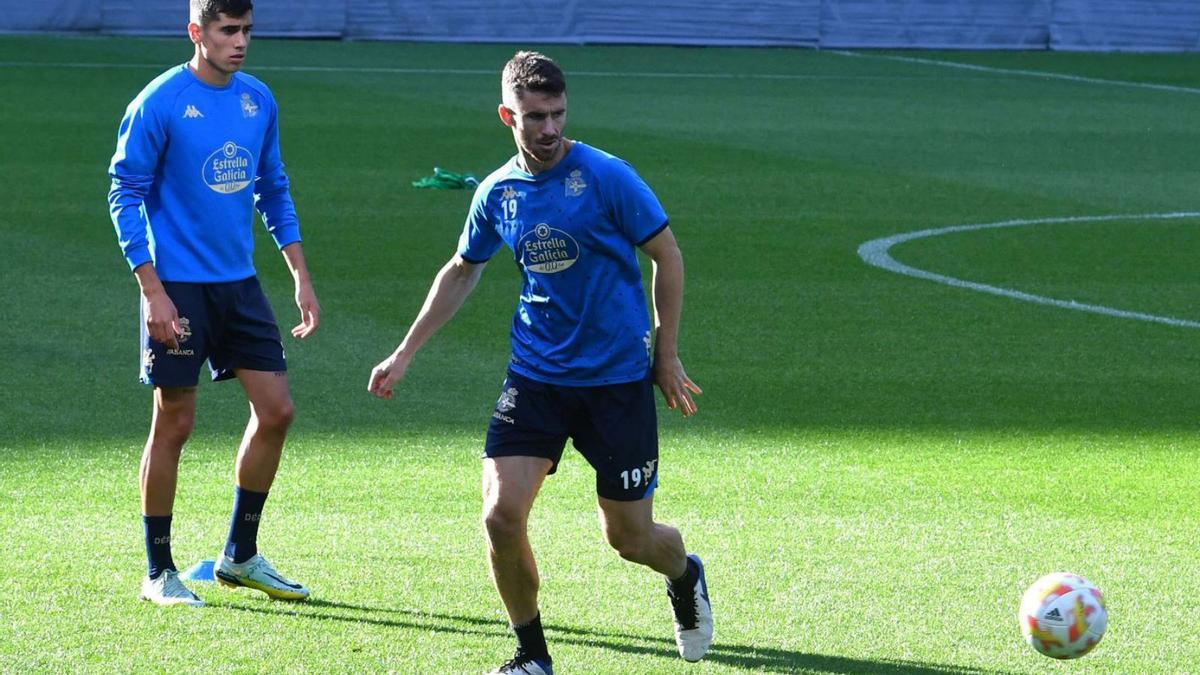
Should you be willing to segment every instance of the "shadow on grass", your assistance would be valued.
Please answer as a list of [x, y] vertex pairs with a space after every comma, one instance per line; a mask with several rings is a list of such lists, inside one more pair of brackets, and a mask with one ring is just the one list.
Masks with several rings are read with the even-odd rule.
[[[704, 660], [756, 671], [783, 673], [802, 671], [837, 674], [870, 673], [880, 675], [1000, 675], [1006, 671], [924, 663], [897, 659], [866, 660], [769, 648], [723, 643], [718, 640]], [[306, 617], [323, 621], [332, 620], [394, 628], [504, 639], [509, 634], [502, 622], [489, 618], [344, 603], [315, 599], [302, 604], [290, 605], [275, 603], [259, 606], [236, 604], [209, 604], [234, 610], [266, 614]], [[551, 623], [544, 625], [550, 642], [597, 648], [634, 655], [677, 660], [674, 642], [670, 639], [608, 631], [599, 631]], [[354, 615], [330, 614], [324, 610], [351, 610]], [[382, 614], [390, 618], [378, 618]]]

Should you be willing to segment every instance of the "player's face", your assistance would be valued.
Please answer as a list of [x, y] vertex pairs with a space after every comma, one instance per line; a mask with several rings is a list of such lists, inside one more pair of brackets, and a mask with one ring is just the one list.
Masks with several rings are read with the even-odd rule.
[[513, 128], [514, 138], [520, 150], [528, 157], [543, 165], [556, 163], [565, 152], [563, 132], [566, 121], [567, 98], [565, 94], [553, 95], [526, 90], [520, 97], [506, 97], [505, 107], [511, 115], [502, 115], [506, 123]]
[[206, 66], [210, 67], [221, 75], [227, 77], [240, 70], [249, 44], [253, 18], [252, 11], [248, 11], [242, 17], [232, 18], [223, 13], [218, 14], [218, 19], [202, 28], [193, 24], [196, 30], [190, 30], [193, 41], [197, 46], [200, 58]]

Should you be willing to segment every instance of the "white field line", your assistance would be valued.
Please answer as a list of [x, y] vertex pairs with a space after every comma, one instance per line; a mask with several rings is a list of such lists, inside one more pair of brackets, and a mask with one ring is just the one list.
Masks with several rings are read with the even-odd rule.
[[1174, 212], [1165, 213], [1061, 217], [1010, 220], [992, 223], [961, 225], [903, 233], [865, 242], [858, 249], [858, 254], [867, 264], [896, 273], [961, 288], [1039, 304], [1121, 318], [1158, 323], [1178, 327], [1200, 329], [1200, 321], [1191, 320], [1124, 310], [1069, 300], [1063, 300], [955, 278], [915, 268], [896, 261], [889, 253], [890, 248], [903, 242], [955, 233], [1042, 224], [1097, 222], [1120, 220], [1168, 220], [1200, 217], [1200, 212]]
[[[713, 73], [614, 71], [571, 71], [570, 76], [626, 78], [726, 80], [832, 81], [903, 80], [935, 81], [945, 79], [931, 76], [845, 75], [744, 73]], [[487, 69], [363, 67], [345, 66], [256, 66], [246, 67], [247, 72], [263, 71], [274, 72], [353, 73], [360, 74], [497, 76], [498, 71]], [[0, 61], [0, 69], [34, 68], [53, 69], [151, 69], [164, 70], [172, 64], [75, 62], [42, 62]]]
[[841, 50], [828, 50], [832, 53], [848, 57], [869, 58], [935, 66], [987, 73], [1061, 80], [1074, 82], [1192, 94], [1200, 94], [1200, 88], [1140, 82], [1104, 79], [1043, 71], [991, 67], [952, 61], [911, 57], [854, 52]]

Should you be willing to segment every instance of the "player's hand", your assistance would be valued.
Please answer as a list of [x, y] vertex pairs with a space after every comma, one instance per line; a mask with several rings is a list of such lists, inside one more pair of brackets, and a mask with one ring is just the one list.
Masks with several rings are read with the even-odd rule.
[[291, 334], [298, 338], [304, 338], [312, 334], [317, 328], [320, 322], [320, 307], [311, 283], [297, 283], [295, 295], [295, 301], [300, 313], [301, 322], [291, 329]]
[[176, 308], [169, 296], [164, 292], [158, 292], [148, 296], [142, 295], [142, 306], [148, 335], [151, 339], [164, 345], [173, 350], [178, 349], [178, 339], [183, 333]]
[[689, 417], [697, 412], [697, 407], [691, 394], [701, 395], [703, 391], [686, 375], [679, 357], [666, 357], [656, 356], [654, 363], [653, 372], [655, 382], [661, 391], [668, 406], [672, 410], [679, 409], [684, 417]]
[[393, 395], [393, 385], [404, 377], [409, 363], [408, 359], [393, 353], [373, 369], [369, 382], [368, 391], [378, 397], [385, 399], [391, 399]]

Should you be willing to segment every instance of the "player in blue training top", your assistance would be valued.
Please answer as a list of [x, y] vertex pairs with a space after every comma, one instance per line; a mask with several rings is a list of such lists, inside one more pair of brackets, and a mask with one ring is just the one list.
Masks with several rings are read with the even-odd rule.
[[[713, 624], [703, 567], [698, 556], [687, 554], [678, 529], [653, 521], [652, 498], [658, 479], [658, 436], [652, 381], [659, 386], [669, 407], [689, 416], [697, 411], [692, 395], [701, 391], [686, 375], [676, 350], [684, 279], [682, 257], [660, 202], [629, 164], [596, 148], [562, 137], [567, 107], [565, 76], [554, 62], [538, 52], [518, 52], [503, 69], [500, 120], [512, 130], [518, 153], [478, 186], [456, 254], [437, 275], [426, 300], [403, 341], [371, 374], [369, 391], [388, 399], [420, 347], [454, 315], [476, 284], [488, 260], [506, 243], [523, 273], [524, 283], [512, 324], [512, 359], [488, 429], [483, 466], [484, 519], [493, 578], [517, 637], [516, 655], [494, 673], [552, 674], [538, 607], [539, 577], [527, 535], [527, 517], [544, 478], [555, 471], [568, 437], [594, 468], [603, 532], [620, 556], [665, 574], [680, 655], [691, 662], [703, 658], [712, 642]], [[640, 248], [653, 260], [656, 329], [652, 338], [636, 248]]]
[[261, 513], [276, 472], [293, 411], [279, 330], [252, 263], [254, 207], [260, 211], [293, 276], [301, 321], [291, 332], [302, 339], [318, 328], [320, 310], [303, 256], [297, 219], [278, 145], [278, 110], [269, 89], [258, 80], [240, 72], [250, 38], [253, 4], [248, 0], [191, 0], [188, 34], [195, 47], [193, 59], [156, 77], [127, 107], [109, 172], [113, 182], [108, 200], [122, 251], [141, 289], [141, 380], [154, 386], [152, 423], [141, 461], [140, 479], [148, 568], [139, 597], [163, 605], [204, 605], [179, 579], [171, 553], [171, 522], [180, 454], [193, 428], [199, 370], [207, 359], [214, 380], [238, 378], [250, 403], [251, 416], [237, 456], [234, 505], [228, 541], [217, 562], [216, 577], [223, 585], [252, 587], [278, 599], [305, 600], [310, 591], [280, 575], [257, 551], [256, 537]]

